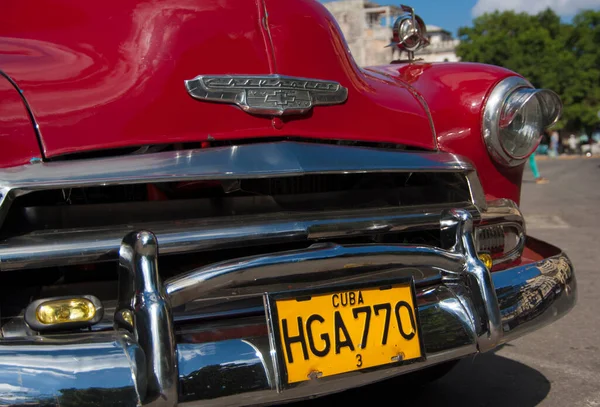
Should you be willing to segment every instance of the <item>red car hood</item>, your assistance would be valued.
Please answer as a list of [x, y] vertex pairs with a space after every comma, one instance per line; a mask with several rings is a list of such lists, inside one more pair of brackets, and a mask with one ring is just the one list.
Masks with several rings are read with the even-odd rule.
[[[0, 18], [0, 68], [18, 84], [29, 104], [38, 124], [45, 158], [71, 153], [128, 146], [283, 136], [396, 143], [434, 150], [435, 144], [430, 118], [417, 98], [406, 88], [382, 75], [360, 70], [351, 57], [337, 24], [323, 6], [312, 0], [137, 0], [115, 0], [88, 2], [77, 0], [35, 0], [31, 2], [7, 0]], [[260, 75], [275, 74], [336, 81], [349, 90], [344, 104], [314, 107], [308, 114], [279, 118], [251, 115], [234, 105], [195, 100], [187, 92], [184, 81], [203, 74], [221, 75], [230, 74]]]

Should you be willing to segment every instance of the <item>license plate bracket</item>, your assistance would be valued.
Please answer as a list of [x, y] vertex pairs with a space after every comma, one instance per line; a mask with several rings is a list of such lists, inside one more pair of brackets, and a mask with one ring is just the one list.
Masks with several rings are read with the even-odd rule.
[[326, 380], [330, 376], [356, 371], [372, 370], [416, 362], [425, 360], [423, 341], [417, 306], [414, 279], [410, 277], [389, 280], [333, 285], [323, 287], [263, 294], [264, 298], [271, 350], [274, 363], [278, 392], [312, 379]]

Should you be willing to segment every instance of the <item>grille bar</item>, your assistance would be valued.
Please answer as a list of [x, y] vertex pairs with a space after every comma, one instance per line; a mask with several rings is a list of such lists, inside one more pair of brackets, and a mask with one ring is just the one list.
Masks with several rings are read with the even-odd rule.
[[[440, 215], [447, 205], [415, 206], [385, 209], [300, 213], [280, 213], [252, 216], [241, 216], [154, 223], [142, 225], [126, 225], [119, 227], [36, 231], [25, 235], [10, 238], [0, 243], [0, 271], [71, 265], [117, 260], [122, 236], [141, 227], [153, 230], [161, 247], [161, 255], [170, 255], [229, 248], [325, 239], [340, 238], [438, 228]], [[465, 203], [461, 208], [470, 212], [476, 220], [481, 215], [475, 206]]]
[[32, 191], [97, 186], [142, 184], [191, 180], [228, 180], [272, 178], [311, 174], [346, 174], [372, 172], [453, 172], [465, 174], [468, 180], [472, 203], [480, 209], [486, 208], [485, 197], [472, 164], [465, 159], [449, 153], [431, 152], [397, 151], [369, 148], [294, 142], [287, 141], [180, 151], [171, 151], [152, 154], [32, 164], [0, 170], [0, 227], [14, 198]]

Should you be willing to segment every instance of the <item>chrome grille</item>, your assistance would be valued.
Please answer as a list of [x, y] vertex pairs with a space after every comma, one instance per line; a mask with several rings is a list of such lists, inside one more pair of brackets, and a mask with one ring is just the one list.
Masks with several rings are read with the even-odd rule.
[[505, 240], [505, 235], [503, 226], [499, 225], [494, 226], [490, 226], [478, 228], [476, 232], [476, 243], [478, 252], [487, 252], [492, 254], [504, 252]]
[[[476, 218], [486, 205], [476, 174], [471, 164], [451, 154], [432, 152], [414, 152], [293, 142], [278, 142], [182, 151], [173, 151], [140, 155], [34, 164], [15, 169], [0, 170], [0, 221], [9, 216], [0, 231], [4, 237], [0, 244], [0, 271], [83, 264], [115, 260], [120, 240], [124, 234], [136, 228], [153, 229], [161, 242], [161, 255], [189, 253], [247, 246], [270, 245], [283, 242], [312, 242], [361, 236], [378, 236], [392, 233], [437, 228], [440, 211], [451, 207], [468, 209]], [[194, 201], [184, 199], [176, 202], [136, 202], [138, 194], [122, 192], [134, 200], [94, 205], [73, 205], [74, 194], [87, 188], [132, 188], [149, 185], [168, 185], [176, 182], [221, 183], [223, 195]], [[46, 193], [59, 193], [67, 200], [61, 205], [36, 205], [36, 198]]]

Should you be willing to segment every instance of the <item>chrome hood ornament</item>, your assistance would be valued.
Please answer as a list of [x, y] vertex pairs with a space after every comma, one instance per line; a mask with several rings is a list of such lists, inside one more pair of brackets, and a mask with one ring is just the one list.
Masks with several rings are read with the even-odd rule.
[[401, 5], [404, 14], [397, 18], [393, 25], [393, 35], [391, 43], [387, 45], [388, 47], [392, 46], [396, 47], [401, 51], [406, 51], [408, 54], [408, 60], [410, 61], [414, 60], [414, 52], [427, 46], [431, 43], [426, 36], [426, 25], [420, 17], [414, 13], [414, 9], [408, 6]]
[[333, 81], [292, 77], [277, 75], [200, 75], [193, 79], [185, 81], [185, 85], [190, 95], [196, 99], [213, 102], [235, 104], [247, 112], [253, 114], [282, 116], [280, 115], [300, 114], [308, 112], [313, 106], [339, 104], [346, 101], [348, 92], [346, 88]]

